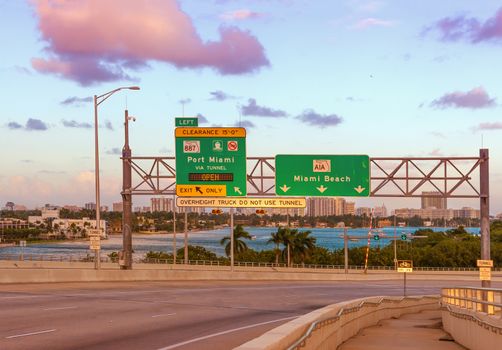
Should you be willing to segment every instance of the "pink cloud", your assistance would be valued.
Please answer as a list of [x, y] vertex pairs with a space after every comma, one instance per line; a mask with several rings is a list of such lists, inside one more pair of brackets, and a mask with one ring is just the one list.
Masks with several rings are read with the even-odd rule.
[[33, 58], [32, 63], [33, 68], [42, 73], [53, 74], [76, 81], [83, 85], [131, 78], [125, 71], [144, 68], [151, 61], [165, 62], [180, 68], [196, 69], [201, 68], [213, 68], [221, 74], [241, 74], [253, 72], [269, 64], [262, 46], [256, 38], [248, 32], [234, 27], [219, 27], [220, 39], [215, 41], [203, 41], [198, 34], [191, 20], [179, 7], [175, 0], [82, 0], [78, 1], [66, 0], [33, 0], [39, 20], [39, 28], [46, 45], [47, 58]]
[[481, 123], [475, 128], [478, 130], [498, 130], [502, 129], [502, 123], [498, 122], [488, 123], [490, 122], [484, 122], [486, 123]]
[[250, 11], [252, 10], [244, 9], [240, 9], [238, 10], [226, 12], [221, 15], [220, 16], [221, 19], [231, 21], [237, 21], [242, 20], [255, 19], [259, 18], [263, 16], [261, 13]]
[[395, 25], [395, 22], [393, 21], [384, 20], [376, 18], [366, 18], [360, 20], [354, 24], [351, 28], [359, 30], [366, 29], [370, 27], [379, 26], [386, 27], [390, 27]]
[[434, 149], [430, 152], [427, 154], [430, 156], [436, 157], [440, 157], [444, 156], [444, 155], [439, 148], [436, 148]]
[[458, 91], [444, 94], [443, 96], [431, 102], [431, 107], [442, 108], [452, 107], [459, 108], [467, 108], [476, 109], [483, 108], [492, 107], [496, 105], [495, 99], [490, 97], [484, 89], [483, 87], [478, 87], [466, 92], [462, 92]]
[[478, 43], [484, 41], [502, 41], [502, 8], [500, 8], [493, 17], [490, 18], [483, 22], [476, 18], [468, 18], [465, 16], [460, 16], [452, 18], [448, 17], [439, 20], [431, 27], [426, 29], [425, 32], [435, 29], [439, 31], [441, 40], [446, 41], [458, 41], [464, 39], [474, 43]]

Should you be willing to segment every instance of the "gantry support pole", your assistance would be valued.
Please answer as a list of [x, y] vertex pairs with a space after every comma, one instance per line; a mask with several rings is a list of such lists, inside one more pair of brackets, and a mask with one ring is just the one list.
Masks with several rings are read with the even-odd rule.
[[[481, 221], [480, 224], [481, 232], [480, 230], [481, 238], [481, 260], [490, 260], [490, 233], [489, 210], [489, 153], [488, 149], [480, 149], [480, 162], [481, 160], [480, 169], [480, 217]], [[486, 281], [482, 280], [482, 287], [487, 288], [491, 288], [491, 281]]]
[[128, 123], [129, 119], [128, 110], [125, 110], [125, 119], [124, 123], [125, 129], [125, 143], [122, 152], [123, 178], [122, 198], [123, 204], [122, 228], [123, 232], [123, 246], [122, 255], [119, 259], [121, 269], [132, 269], [132, 196], [131, 192], [132, 176], [131, 161], [130, 163], [131, 154], [131, 150], [129, 146]]

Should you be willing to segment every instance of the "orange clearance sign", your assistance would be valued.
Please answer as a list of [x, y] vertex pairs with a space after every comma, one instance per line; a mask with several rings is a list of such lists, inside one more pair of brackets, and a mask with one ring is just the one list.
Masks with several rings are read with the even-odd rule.
[[194, 127], [179, 127], [175, 129], [175, 137], [192, 137], [199, 138], [206, 137], [210, 138], [219, 137], [223, 138], [242, 137], [246, 137], [246, 129], [237, 127], [235, 128], [224, 127], [216, 128]]

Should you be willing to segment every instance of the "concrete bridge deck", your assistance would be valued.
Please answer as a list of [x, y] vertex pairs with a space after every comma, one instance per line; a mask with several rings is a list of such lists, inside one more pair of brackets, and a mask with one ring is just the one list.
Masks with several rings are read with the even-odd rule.
[[442, 329], [442, 319], [440, 310], [427, 310], [419, 313], [407, 314], [397, 318], [393, 318], [380, 321], [377, 325], [362, 329], [358, 334], [341, 345], [337, 350], [399, 350], [406, 349], [410, 350], [414, 349], [421, 350], [425, 349], [430, 350], [461, 350], [465, 348], [453, 341], [451, 337]]

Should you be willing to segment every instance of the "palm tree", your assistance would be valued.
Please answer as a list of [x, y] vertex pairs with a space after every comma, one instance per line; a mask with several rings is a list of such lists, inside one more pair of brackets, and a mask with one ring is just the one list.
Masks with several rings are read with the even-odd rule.
[[[237, 225], [234, 229], [234, 250], [237, 254], [243, 252], [248, 249], [248, 248], [245, 242], [240, 239], [244, 239], [251, 240], [251, 236], [248, 232], [243, 229], [242, 225]], [[225, 245], [225, 251], [227, 256], [230, 256], [231, 244], [231, 236], [227, 236], [222, 238], [220, 242], [221, 245]]]
[[271, 238], [266, 242], [275, 244], [275, 248], [274, 250], [276, 257], [275, 262], [277, 266], [279, 262], [279, 256], [281, 251], [278, 246], [284, 242], [284, 236], [288, 234], [289, 230], [289, 229], [281, 227], [279, 227], [276, 232], [271, 233]]
[[313, 251], [315, 247], [316, 238], [309, 236], [311, 233], [311, 231], [301, 231], [296, 234], [293, 239], [292, 244], [293, 255], [298, 257], [301, 263], [304, 264], [305, 259], [310, 256]]
[[75, 223], [74, 222], [70, 224], [70, 227], [69, 227], [72, 234], [72, 238], [75, 238], [77, 231], [77, 227]]
[[292, 262], [291, 259], [291, 248], [296, 235], [299, 232], [295, 229], [291, 230], [291, 229], [287, 227], [283, 229], [284, 231], [282, 235], [282, 243], [285, 247], [282, 252], [283, 258], [286, 254], [287, 260], [287, 266], [290, 267]]

